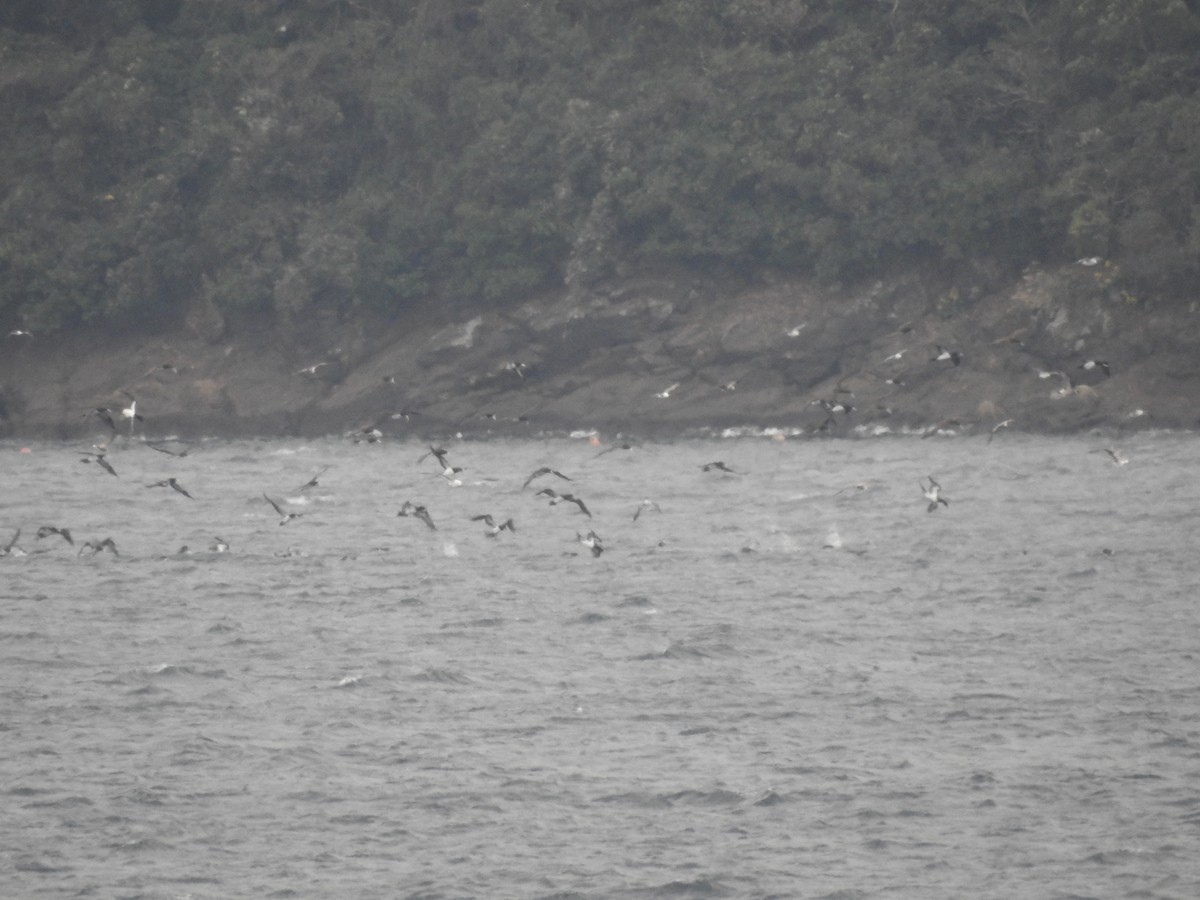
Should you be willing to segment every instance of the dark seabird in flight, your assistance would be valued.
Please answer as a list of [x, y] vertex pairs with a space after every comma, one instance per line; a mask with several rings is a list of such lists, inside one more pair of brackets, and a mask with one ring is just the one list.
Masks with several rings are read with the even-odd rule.
[[611, 452], [618, 450], [630, 450], [634, 449], [634, 445], [630, 443], [620, 443], [612, 446], [600, 451], [597, 455], [597, 458]]
[[949, 361], [955, 366], [960, 366], [962, 359], [962, 355], [960, 352], [946, 349], [940, 345], [935, 345], [936, 349], [936, 355], [929, 361], [934, 362], [940, 362]]
[[1093, 453], [1103, 453], [1107, 454], [1113, 464], [1119, 466], [1128, 465], [1129, 459], [1118, 452], [1111, 448], [1101, 448], [1103, 449], [1089, 451]]
[[1093, 359], [1087, 359], [1077, 367], [1082, 370], [1089, 371], [1099, 368], [1106, 377], [1111, 377], [1111, 369], [1109, 363], [1105, 361]]
[[106, 459], [104, 453], [88, 453], [83, 455], [81, 462], [86, 463], [95, 462], [112, 476], [117, 477], [116, 471]]
[[448, 466], [445, 457], [448, 451], [443, 448], [430, 445], [429, 451], [421, 456], [417, 461], [418, 465], [426, 458], [431, 455], [438, 459], [444, 469]]
[[186, 447], [182, 450], [176, 450], [153, 443], [147, 445], [152, 449], [158, 452], [175, 457], [180, 458], [186, 457], [190, 453], [191, 447]]
[[299, 493], [319, 485], [319, 478], [332, 466], [326, 465], [308, 481], [297, 489]]
[[732, 474], [738, 474], [736, 471], [731, 469], [722, 461], [715, 461], [700, 465], [700, 467], [703, 472], [707, 472], [715, 470]]
[[108, 426], [114, 434], [118, 431], [116, 423], [112, 417], [112, 410], [108, 407], [97, 407], [90, 411], [87, 415], [94, 415], [99, 418], [102, 422]]
[[104, 550], [108, 550], [115, 556], [120, 556], [115, 543], [111, 537], [107, 537], [101, 541], [87, 541], [81, 547], [77, 555], [81, 555], [86, 550], [90, 550], [93, 557]]
[[569, 493], [565, 494], [557, 494], [553, 489], [545, 488], [538, 492], [535, 496], [542, 495], [546, 495], [549, 499], [549, 506], [555, 506], [564, 501], [576, 504], [582, 512], [591, 519], [592, 515], [582, 500]]
[[489, 530], [484, 534], [489, 537], [496, 537], [501, 531], [506, 529], [515, 534], [515, 526], [512, 518], [507, 519], [504, 523], [497, 525], [491, 514], [483, 514], [471, 517], [471, 521], [483, 521], [488, 527]]
[[295, 519], [302, 517], [305, 513], [297, 513], [285, 511], [278, 503], [267, 495], [266, 496], [265, 491], [262, 495], [281, 517], [280, 527]]
[[173, 476], [168, 478], [145, 486], [150, 488], [157, 487], [170, 487], [175, 491], [190, 499], [195, 499]]
[[572, 481], [572, 479], [555, 469], [543, 466], [535, 470], [527, 479], [522, 486], [522, 491], [534, 480], [545, 475], [551, 474], [556, 476], [561, 479], [568, 481]]
[[636, 522], [644, 510], [647, 511], [661, 512], [660, 506], [655, 502], [647, 498], [641, 502], [634, 512], [632, 521]]
[[40, 527], [36, 534], [37, 539], [41, 539], [54, 534], [61, 536], [70, 545], [74, 545], [73, 537], [68, 529], [45, 525]]
[[988, 439], [989, 445], [999, 431], [1009, 426], [1015, 419], [1009, 418], [998, 423], [992, 427]]
[[4, 547], [0, 548], [0, 557], [11, 556], [23, 556], [26, 554], [17, 546], [17, 542], [21, 534], [21, 529], [17, 528], [11, 540]]
[[936, 510], [939, 503], [948, 507], [949, 505], [948, 501], [940, 495], [941, 487], [939, 483], [934, 480], [932, 476], [928, 476], [929, 484], [927, 488], [923, 482], [919, 482], [924, 496], [929, 502], [926, 512], [932, 512]]
[[602, 540], [595, 532], [590, 530], [586, 536], [576, 532], [577, 541], [583, 546], [589, 549], [594, 557], [599, 557], [604, 551], [602, 544]]
[[414, 504], [410, 501], [405, 501], [396, 517], [416, 517], [425, 523], [430, 530], [437, 530], [429, 512], [425, 506]]

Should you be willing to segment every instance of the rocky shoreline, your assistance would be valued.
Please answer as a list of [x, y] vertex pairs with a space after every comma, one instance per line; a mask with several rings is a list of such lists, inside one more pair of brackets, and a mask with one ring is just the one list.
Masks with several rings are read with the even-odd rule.
[[504, 310], [419, 311], [386, 323], [362, 315], [341, 321], [297, 321], [267, 326], [228, 322], [212, 308], [194, 307], [177, 330], [154, 335], [92, 331], [50, 336], [8, 335], [0, 363], [0, 437], [68, 439], [103, 437], [108, 428], [92, 410], [108, 406], [116, 417], [136, 397], [139, 435], [157, 437], [317, 435], [342, 434], [360, 441], [404, 436], [546, 434], [580, 430], [658, 438], [741, 429], [775, 429], [791, 435], [855, 436], [892, 432], [987, 433], [1004, 421], [1014, 431], [1057, 433], [1096, 429], [1193, 428], [1200, 424], [1200, 317], [1195, 304], [1162, 306], [1123, 295], [1104, 264], [1032, 270], [990, 291], [970, 282], [909, 277], [832, 291], [787, 278], [739, 289], [675, 272], [631, 277], [587, 294], [565, 291]]

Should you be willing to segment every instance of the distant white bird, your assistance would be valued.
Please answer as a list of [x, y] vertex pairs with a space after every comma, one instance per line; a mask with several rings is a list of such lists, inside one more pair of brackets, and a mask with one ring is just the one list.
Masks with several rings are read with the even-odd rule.
[[660, 399], [666, 399], [670, 397], [672, 393], [680, 386], [680, 383], [675, 383], [664, 390], [655, 394], [656, 397]]
[[1077, 259], [1076, 264], [1087, 267], [1092, 267], [1097, 265], [1102, 261], [1101, 257], [1095, 256]]
[[962, 359], [962, 355], [959, 351], [951, 350], [935, 344], [936, 350], [935, 356], [929, 361], [934, 362], [940, 362], [949, 361], [955, 366], [960, 366]]
[[143, 421], [143, 416], [137, 413], [137, 401], [132, 395], [125, 391], [120, 392], [131, 400], [129, 406], [121, 409], [121, 419], [129, 419], [130, 427], [130, 434], [133, 435], [134, 426], [136, 421]]

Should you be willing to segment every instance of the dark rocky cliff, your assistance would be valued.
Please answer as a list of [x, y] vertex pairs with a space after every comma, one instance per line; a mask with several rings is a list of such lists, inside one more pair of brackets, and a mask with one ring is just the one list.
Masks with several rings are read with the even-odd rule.
[[[177, 332], [152, 335], [103, 332], [5, 337], [0, 365], [0, 435], [71, 438], [102, 436], [108, 429], [90, 409], [125, 407], [134, 396], [145, 436], [328, 434], [369, 435], [373, 427], [385, 436], [546, 432], [591, 429], [654, 437], [723, 428], [770, 427], [804, 434], [853, 435], [890, 429], [985, 433], [1007, 419], [1014, 430], [1054, 432], [1095, 428], [1195, 427], [1200, 419], [1200, 316], [1195, 305], [1162, 309], [1107, 290], [1102, 265], [1031, 271], [997, 290], [938, 284], [913, 276], [833, 292], [789, 279], [750, 288], [723, 287], [679, 272], [628, 278], [585, 296], [565, 292], [504, 311], [393, 321], [305, 321], [262, 328], [226, 323], [216, 311], [197, 306]], [[959, 356], [935, 362], [939, 347]]]

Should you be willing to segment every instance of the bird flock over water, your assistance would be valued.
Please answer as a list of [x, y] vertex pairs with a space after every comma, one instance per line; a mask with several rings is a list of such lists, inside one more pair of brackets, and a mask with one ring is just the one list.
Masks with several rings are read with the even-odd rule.
[[[541, 465], [524, 477], [518, 487], [515, 480], [512, 493], [543, 502], [548, 508], [563, 507], [573, 509], [574, 539], [583, 552], [597, 558], [606, 552], [605, 540], [595, 529], [593, 511], [578, 491], [575, 478], [553, 465]], [[22, 532], [20, 526], [0, 548], [0, 558], [50, 552], [56, 543], [74, 549], [77, 556], [121, 556], [118, 546], [113, 536], [96, 537], [77, 546], [71, 527], [44, 523], [36, 528], [37, 549], [27, 550], [19, 543]], [[273, 513], [279, 526], [303, 527], [301, 520], [308, 514], [306, 494], [319, 486], [333, 465], [324, 465], [287, 497], [261, 492], [265, 517]], [[463, 487], [466, 467], [455, 464], [446, 448], [431, 444], [416, 462], [419, 466], [432, 459], [432, 468], [425, 473], [451, 488]], [[492, 510], [477, 510], [465, 519], [480, 526], [485, 538], [494, 539], [520, 534], [517, 518], [510, 513], [497, 514]], [[430, 532], [439, 532], [440, 518], [436, 505], [408, 498], [401, 504], [394, 517], [418, 520]], [[951, 506], [942, 485], [932, 474], [918, 480], [919, 494], [929, 514]], [[121, 478], [116, 468], [108, 458], [108, 445], [93, 445], [90, 450], [79, 452], [81, 463], [95, 465], [106, 478]], [[748, 473], [721, 460], [699, 463], [697, 477], [729, 479], [745, 478]], [[182, 501], [201, 501], [175, 475], [141, 484], [144, 489], [165, 489]], [[187, 457], [193, 447], [176, 443], [143, 441], [138, 444], [176, 459]], [[644, 498], [629, 510], [629, 524], [637, 523], [642, 516], [662, 512], [661, 506], [652, 498]], [[1131, 460], [1114, 447], [1103, 447], [1089, 452], [1104, 455], [1113, 466], [1126, 466]], [[207, 547], [209, 553], [229, 552], [229, 541], [214, 535]], [[595, 456], [596, 460], [614, 451], [635, 449], [636, 445], [624, 441], [602, 449]], [[1007, 422], [1001, 422], [989, 435], [989, 443]], [[192, 553], [186, 545], [179, 549], [178, 554]], [[556, 487], [544, 486], [546, 479], [551, 479]], [[841, 546], [840, 541], [824, 545], [836, 548]], [[297, 555], [289, 550], [278, 555]], [[863, 491], [864, 483], [853, 487]]]
[[[146, 421], [133, 394], [124, 389], [117, 391], [125, 400], [113, 406], [94, 406], [84, 416], [98, 421], [108, 429], [107, 438], [78, 453], [81, 463], [93, 465], [110, 478], [121, 478], [107, 452], [112, 441], [136, 442], [163, 455], [177, 459], [187, 458], [193, 447], [174, 440], [149, 441], [144, 433], [138, 437], [136, 429]], [[574, 486], [574, 479], [556, 467], [543, 464], [525, 478], [519, 489], [522, 493], [540, 479], [552, 477], [557, 488], [544, 485], [531, 495], [552, 507], [573, 507], [577, 515], [587, 520], [587, 531], [575, 530], [575, 541], [593, 557], [600, 557], [606, 550], [603, 538], [592, 528], [593, 512]], [[419, 465], [432, 458], [438, 475], [448, 487], [463, 487], [465, 467], [453, 463], [446, 448], [430, 445], [417, 461]], [[851, 391], [838, 391], [841, 395], [812, 401], [827, 417], [819, 431], [825, 430], [841, 416], [846, 419], [853, 411]], [[470, 516], [470, 522], [482, 523], [487, 538], [518, 534], [517, 521], [511, 516], [501, 517], [487, 510]], [[278, 518], [279, 527], [299, 522], [307, 513], [293, 502], [262, 491], [261, 500]], [[919, 481], [920, 493], [930, 514], [950, 505], [941, 485], [931, 474]], [[417, 519], [433, 532], [439, 529], [434, 514], [426, 504], [405, 500], [395, 517]], [[59, 537], [67, 546], [76, 547], [70, 528], [43, 524], [36, 529], [36, 539], [43, 543], [33, 552], [47, 552], [52, 537]], [[110, 536], [83, 542], [76, 555], [120, 555], [115, 539]], [[162, 488], [194, 503], [198, 498], [174, 475], [143, 484], [146, 489]], [[959, 367], [964, 359], [961, 351], [937, 344], [928, 358], [929, 364]], [[700, 464], [701, 475], [737, 478], [747, 474], [719, 459]], [[346, 435], [356, 443], [378, 444], [384, 437], [376, 422]], [[1080, 361], [1076, 369], [1112, 377], [1112, 368], [1106, 360], [1090, 358]], [[0, 545], [0, 558], [28, 555], [19, 542], [22, 531], [18, 528], [6, 544]], [[1064, 393], [1078, 390], [1068, 372], [1037, 370], [1038, 378], [1062, 380]], [[644, 514], [662, 512], [658, 503], [646, 497], [632, 510], [631, 522], [636, 523]], [[320, 479], [332, 468], [327, 464], [293, 492], [302, 495], [320, 485]], [[1105, 454], [1114, 466], [1125, 466], [1130, 460], [1112, 447], [1091, 451]], [[597, 459], [613, 452], [634, 450], [635, 444], [622, 440], [597, 452]], [[515, 361], [504, 368], [517, 378], [526, 379], [530, 367]], [[1012, 417], [994, 424], [988, 434], [988, 444], [1015, 421]], [[228, 552], [230, 543], [220, 537], [213, 537], [208, 547], [210, 552]], [[951, 418], [926, 429], [923, 438], [960, 423]], [[329, 363], [318, 363], [299, 370], [297, 374], [313, 376]], [[681, 385], [675, 382], [655, 395], [668, 400]], [[883, 361], [884, 365], [900, 361], [908, 351], [902, 348]], [[905, 383], [897, 376], [875, 375], [885, 383], [901, 385]], [[21, 330], [11, 332], [9, 338], [31, 340], [33, 335]], [[406, 410], [391, 417], [409, 418], [419, 414]], [[723, 391], [735, 391], [736, 380], [720, 386]], [[155, 367], [151, 372], [176, 369], [170, 363]], [[798, 335], [804, 326], [796, 326], [788, 335]], [[191, 552], [185, 545], [179, 552]]]

